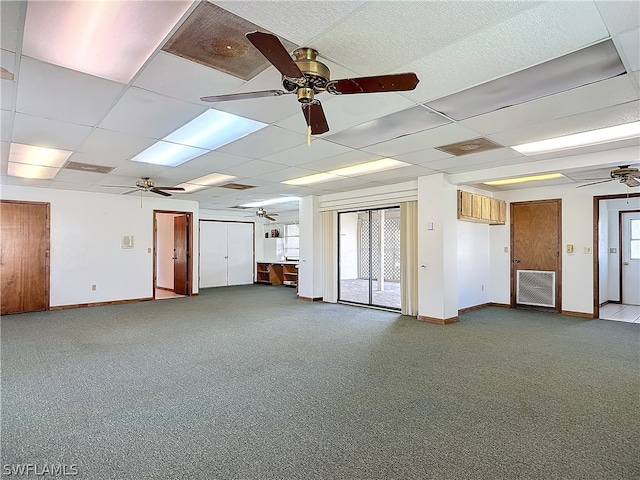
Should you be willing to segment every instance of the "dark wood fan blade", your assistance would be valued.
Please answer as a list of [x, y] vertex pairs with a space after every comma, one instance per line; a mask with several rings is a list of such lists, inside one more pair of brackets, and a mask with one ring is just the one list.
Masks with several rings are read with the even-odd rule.
[[265, 215], [265, 219], [266, 218], [271, 221], [275, 221], [275, 218], [269, 215]]
[[125, 185], [100, 185], [101, 187], [110, 188], [134, 188], [130, 185], [124, 186]]
[[576, 188], [579, 188], [593, 185], [603, 183], [604, 183], [615, 180], [612, 178], [609, 179], [600, 181], [586, 184], [577, 186]]
[[171, 196], [171, 194], [169, 193], [167, 193], [161, 190], [159, 190], [156, 188], [152, 188], [148, 190], [150, 191], [150, 192], [164, 196]]
[[302, 104], [302, 111], [308, 126], [312, 127], [310, 132], [314, 135], [321, 134], [329, 131], [329, 127], [321, 104], [317, 100], [311, 103]]
[[413, 90], [419, 82], [416, 73], [403, 73], [378, 76], [334, 80], [327, 83], [326, 88], [329, 93], [336, 94], [351, 94], [364, 93], [387, 92]]
[[639, 181], [632, 177], [628, 177], [626, 181], [624, 183], [629, 187], [635, 187], [640, 186], [640, 181]]
[[161, 190], [178, 191], [182, 191], [186, 190], [182, 187], [170, 187], [156, 186], [151, 188], [153, 189], [151, 190]]
[[264, 91], [259, 91], [239, 93], [231, 94], [217, 95], [201, 97], [200, 101], [211, 102], [219, 102], [240, 100], [280, 96], [288, 92], [280, 90], [266, 90]]
[[293, 60], [280, 41], [275, 35], [269, 33], [257, 32], [246, 33], [246, 37], [282, 75], [292, 78], [301, 78], [304, 76], [299, 68]]

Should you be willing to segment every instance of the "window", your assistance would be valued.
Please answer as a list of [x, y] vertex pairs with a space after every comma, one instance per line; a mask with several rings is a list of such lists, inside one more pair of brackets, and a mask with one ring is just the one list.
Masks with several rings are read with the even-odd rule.
[[284, 255], [287, 260], [299, 260], [299, 224], [286, 224], [284, 227]]
[[640, 219], [630, 219], [630, 232], [630, 260], [640, 260]]

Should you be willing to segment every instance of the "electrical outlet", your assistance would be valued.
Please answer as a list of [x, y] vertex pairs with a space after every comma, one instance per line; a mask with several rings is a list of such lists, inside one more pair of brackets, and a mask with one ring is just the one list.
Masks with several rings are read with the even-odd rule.
[[509, 249], [506, 245], [504, 248], [504, 253], [508, 253]]
[[91, 286], [91, 290], [94, 291], [96, 291], [97, 288], [95, 284], [92, 284]]
[[592, 248], [590, 247], [583, 247], [583, 253], [586, 254], [591, 254], [592, 252]]
[[484, 285], [481, 285], [481, 291], [484, 291]]

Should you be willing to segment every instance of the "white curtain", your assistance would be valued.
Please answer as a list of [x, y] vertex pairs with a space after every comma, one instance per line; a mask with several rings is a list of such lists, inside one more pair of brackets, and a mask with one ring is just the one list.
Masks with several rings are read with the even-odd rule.
[[326, 211], [322, 213], [323, 229], [323, 301], [331, 303], [337, 303], [337, 281], [338, 283], [337, 274], [337, 212], [333, 211]]
[[400, 203], [401, 227], [400, 225], [401, 291], [401, 313], [404, 315], [417, 316], [418, 312], [418, 240], [417, 201], [410, 201]]

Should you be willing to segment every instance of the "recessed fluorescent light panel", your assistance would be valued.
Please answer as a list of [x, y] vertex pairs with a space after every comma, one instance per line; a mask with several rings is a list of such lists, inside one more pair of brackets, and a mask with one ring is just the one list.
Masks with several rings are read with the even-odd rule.
[[165, 137], [160, 141], [131, 159], [133, 161], [174, 167], [179, 165], [234, 141], [263, 128], [266, 124], [224, 112], [210, 109]]
[[525, 155], [532, 155], [565, 150], [575, 148], [595, 145], [634, 138], [640, 138], [640, 122], [633, 122], [627, 124], [579, 133], [530, 143], [513, 146], [511, 148]]
[[240, 205], [240, 207], [250, 208], [254, 208], [271, 205], [276, 204], [291, 202], [300, 200], [299, 197], [293, 196], [289, 196], [287, 197], [279, 197], [267, 200], [256, 202], [244, 204]]
[[427, 106], [456, 120], [461, 120], [507, 107], [516, 105], [624, 74], [626, 70], [611, 39], [600, 43], [526, 69], [427, 103]]
[[9, 176], [37, 179], [53, 179], [72, 152], [70, 151], [12, 143], [10, 147], [7, 172]]
[[486, 185], [495, 186], [512, 184], [528, 182], [533, 181], [538, 181], [555, 179], [564, 177], [565, 176], [559, 173], [553, 173], [551, 174], [546, 174], [534, 176], [521, 177], [505, 179], [486, 182], [482, 182]]
[[193, 2], [189, 0], [176, 0], [163, 2], [115, 1], [41, 1], [29, 2], [26, 9], [22, 54], [51, 63], [122, 83], [128, 83], [169, 33]]
[[178, 185], [176, 186], [184, 188], [186, 193], [190, 193], [222, 183], [233, 180], [238, 177], [216, 173], [215, 173], [200, 177]]
[[333, 170], [328, 172], [316, 174], [285, 181], [281, 183], [293, 185], [305, 185], [341, 179], [342, 178], [351, 177], [388, 170], [407, 166], [410, 164], [389, 158], [383, 159]]

